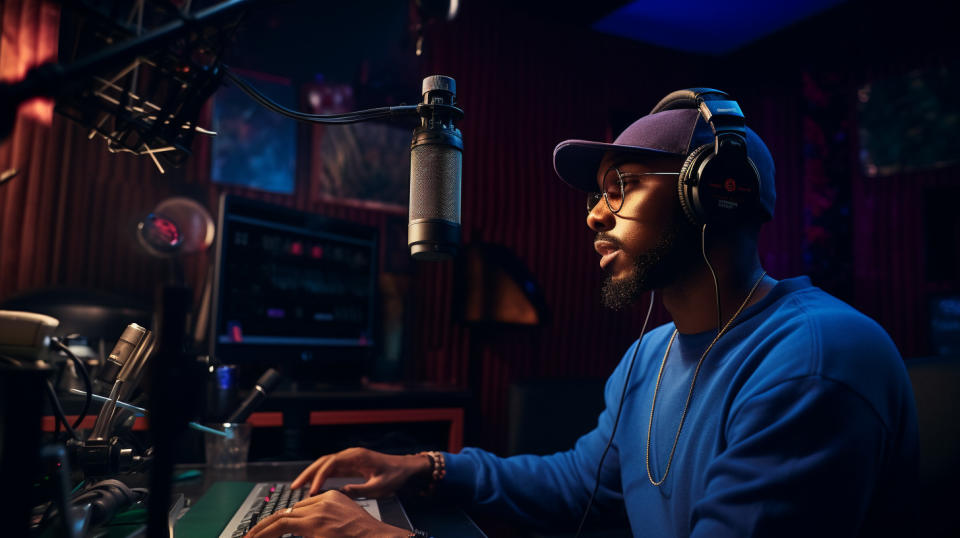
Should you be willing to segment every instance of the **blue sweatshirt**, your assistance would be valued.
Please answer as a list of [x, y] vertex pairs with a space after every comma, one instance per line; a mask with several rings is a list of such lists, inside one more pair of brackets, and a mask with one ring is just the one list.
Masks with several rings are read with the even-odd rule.
[[[870, 319], [800, 277], [779, 282], [762, 300], [743, 311], [733, 327], [718, 341], [703, 362], [667, 478], [659, 488], [650, 483], [645, 463], [648, 424], [658, 371], [675, 325], [670, 322], [643, 336], [627, 389], [620, 423], [600, 474], [600, 486], [587, 526], [603, 525], [626, 513], [634, 536], [664, 536], [828, 536], [887, 535], [906, 522], [917, 471], [917, 422], [912, 391], [902, 359], [886, 332]], [[472, 447], [446, 456], [447, 470], [440, 492], [539, 528], [574, 530], [593, 490], [600, 456], [610, 436], [635, 342], [605, 384], [605, 408], [595, 429], [580, 438], [573, 449], [551, 455], [502, 458]], [[664, 473], [696, 364], [716, 333], [678, 334], [666, 363], [653, 415], [649, 462], [653, 478], [658, 481]]]

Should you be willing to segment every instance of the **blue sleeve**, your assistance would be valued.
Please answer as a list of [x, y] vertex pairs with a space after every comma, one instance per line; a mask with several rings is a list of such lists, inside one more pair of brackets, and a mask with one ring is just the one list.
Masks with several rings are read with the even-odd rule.
[[[594, 487], [601, 455], [609, 439], [619, 403], [627, 363], [624, 359], [608, 380], [605, 389], [605, 409], [599, 417], [597, 427], [579, 439], [573, 449], [546, 456], [522, 455], [502, 458], [477, 448], [466, 448], [458, 454], [445, 454], [447, 471], [438, 494], [451, 496], [486, 511], [507, 517], [533, 527], [548, 529], [570, 529], [578, 524]], [[591, 511], [591, 521], [609, 521], [612, 525], [625, 521], [625, 510], [622, 499], [618, 447], [613, 442], [604, 460], [599, 489]], [[625, 356], [632, 355], [635, 343]]]
[[708, 468], [706, 493], [694, 506], [691, 517], [691, 537], [760, 536], [856, 536], [871, 500], [864, 492], [869, 492], [883, 469], [884, 448], [889, 434], [872, 406], [858, 394], [843, 384], [815, 374], [783, 381], [750, 397], [731, 412], [725, 431], [726, 447]]

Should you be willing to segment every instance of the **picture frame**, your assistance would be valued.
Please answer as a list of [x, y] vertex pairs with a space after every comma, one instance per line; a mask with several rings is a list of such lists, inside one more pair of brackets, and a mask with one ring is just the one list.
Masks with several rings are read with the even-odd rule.
[[[211, 140], [211, 180], [217, 183], [242, 186], [280, 194], [294, 194], [295, 188], [297, 149], [297, 126], [295, 121], [264, 108], [234, 85], [224, 85], [212, 98], [212, 128], [218, 134]], [[247, 80], [258, 90], [279, 104], [288, 107], [294, 107], [296, 99], [296, 92], [291, 80], [279, 76], [244, 70], [232, 69], [239, 75]]]
[[[381, 121], [366, 121], [341, 125], [314, 125], [310, 127], [310, 134], [308, 163], [311, 200], [371, 209], [397, 215], [406, 215], [408, 211], [410, 163], [410, 142], [413, 132], [407, 125]], [[335, 114], [353, 111], [355, 106], [354, 91], [351, 85], [314, 82], [302, 87], [302, 102], [308, 112], [315, 114]]]

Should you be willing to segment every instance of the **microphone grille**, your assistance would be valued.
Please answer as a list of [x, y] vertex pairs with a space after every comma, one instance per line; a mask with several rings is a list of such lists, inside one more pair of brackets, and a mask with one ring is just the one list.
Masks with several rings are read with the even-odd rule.
[[460, 184], [462, 161], [462, 151], [449, 145], [433, 144], [425, 144], [412, 147], [411, 155], [410, 210], [409, 221], [426, 218], [446, 220], [459, 225], [461, 207]]

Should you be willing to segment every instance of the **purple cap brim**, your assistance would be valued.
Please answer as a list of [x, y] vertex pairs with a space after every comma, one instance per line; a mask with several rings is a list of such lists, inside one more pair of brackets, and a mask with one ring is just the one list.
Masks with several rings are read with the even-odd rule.
[[560, 143], [554, 150], [554, 166], [557, 173], [564, 181], [578, 189], [590, 191], [597, 189], [596, 182], [597, 170], [605, 154], [611, 151], [651, 155], [687, 155], [693, 142], [706, 143], [712, 138], [711, 128], [701, 120], [697, 109], [679, 109], [665, 111], [642, 117], [629, 126], [611, 143], [606, 143], [582, 140], [568, 140]]
[[613, 151], [620, 153], [634, 153], [646, 155], [682, 155], [676, 153], [644, 147], [628, 146], [592, 141], [572, 139], [564, 141], [557, 145], [554, 151], [554, 168], [559, 177], [565, 182], [578, 189], [586, 191], [594, 191], [598, 189], [596, 177], [600, 165], [604, 157], [608, 152]]

